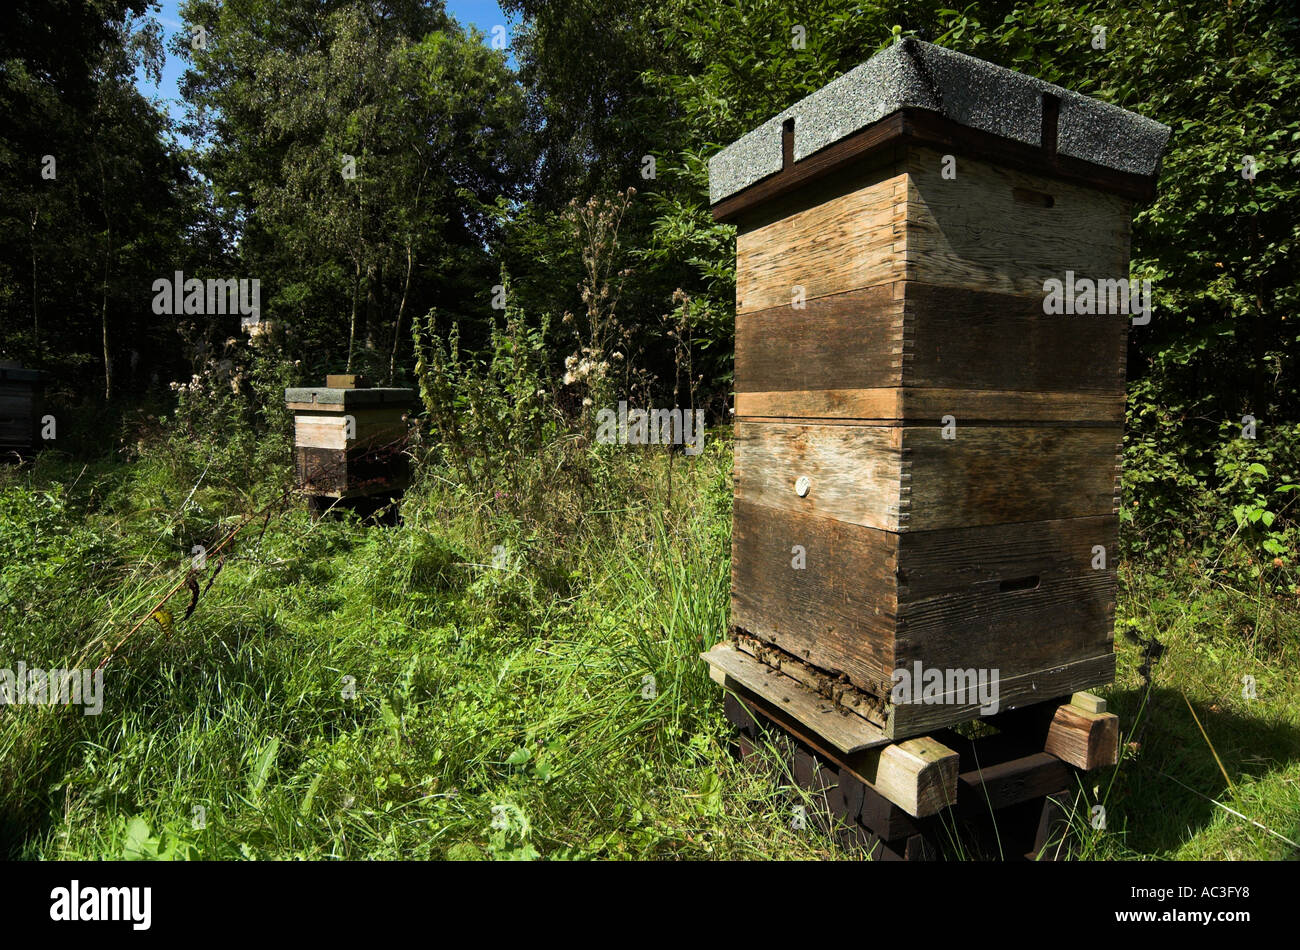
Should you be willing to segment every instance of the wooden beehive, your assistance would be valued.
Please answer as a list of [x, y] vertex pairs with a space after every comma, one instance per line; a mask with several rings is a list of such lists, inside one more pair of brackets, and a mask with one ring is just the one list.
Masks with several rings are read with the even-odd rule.
[[1128, 313], [1047, 315], [1043, 304], [1047, 279], [1128, 279], [1131, 204], [1150, 196], [1169, 129], [1142, 117], [931, 44], [905, 39], [721, 151], [709, 164], [714, 217], [737, 226], [736, 413], [732, 620], [738, 641], [759, 655], [851, 687], [890, 738], [917, 734], [980, 714], [969, 702], [890, 703], [895, 670], [996, 670], [1001, 708], [1067, 694], [1112, 679], [1118, 475], [1124, 400]]
[[398, 388], [354, 388], [355, 377], [331, 377], [327, 381], [344, 385], [286, 389], [286, 406], [295, 413], [295, 469], [298, 487], [308, 494], [319, 498], [347, 499], [400, 493], [409, 483], [406, 414], [416, 405], [413, 390]]
[[25, 454], [41, 444], [40, 434], [43, 411], [43, 374], [35, 370], [25, 369], [13, 362], [4, 361], [0, 363], [0, 453], [7, 454], [12, 453]]

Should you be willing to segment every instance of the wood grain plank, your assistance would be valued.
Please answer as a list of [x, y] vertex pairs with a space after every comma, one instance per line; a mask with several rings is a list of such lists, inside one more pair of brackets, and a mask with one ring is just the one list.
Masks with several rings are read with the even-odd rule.
[[1055, 792], [1070, 786], [1072, 774], [1068, 766], [1055, 756], [1041, 752], [1004, 762], [976, 768], [960, 773], [958, 777], [958, 806], [974, 810], [995, 810]]
[[[1124, 198], [1077, 185], [1000, 167], [970, 157], [960, 161], [955, 179], [942, 178], [943, 155], [931, 148], [910, 149], [905, 163], [909, 185], [906, 236], [906, 277], [929, 284], [1042, 296], [1044, 279], [1054, 277], [1063, 279], [1067, 270], [1091, 278], [1128, 278], [1127, 250], [1130, 203]], [[1018, 200], [1017, 192], [1042, 192], [1052, 196], [1051, 207]]]
[[[755, 423], [741, 420], [735, 427], [734, 481], [736, 497], [772, 508], [809, 514], [886, 530], [897, 530], [900, 525], [900, 487], [903, 475], [902, 445], [904, 429], [888, 427]], [[810, 492], [802, 498], [796, 494], [796, 482], [803, 475], [811, 480]]]
[[[1032, 575], [1044, 577], [1101, 576], [1114, 580], [1113, 556], [1117, 542], [1118, 518], [1114, 514], [1097, 517], [911, 532], [901, 536], [899, 560], [899, 600], [907, 605], [923, 603], [954, 592], [985, 589], [996, 591], [1003, 582]], [[1094, 568], [1095, 547], [1101, 545], [1110, 555], [1103, 568]], [[1019, 595], [1033, 594], [1024, 590]]]
[[1042, 294], [1012, 294], [932, 286], [908, 280], [811, 299], [802, 310], [784, 304], [751, 313], [738, 313], [736, 320], [736, 390], [738, 394], [907, 388], [1046, 393], [1123, 393], [1128, 315], [1044, 315]]
[[894, 214], [906, 199], [896, 195], [895, 185], [904, 178], [895, 167], [875, 171], [866, 182], [846, 193], [791, 212], [787, 217], [737, 232], [737, 314], [791, 305], [794, 286], [803, 287], [806, 300], [890, 282], [901, 276], [902, 262], [895, 245], [903, 238], [905, 223]]
[[[407, 427], [399, 412], [389, 409], [361, 410], [350, 413], [308, 413], [300, 412], [295, 414], [295, 445], [327, 449], [343, 449], [363, 445], [380, 445], [400, 440], [406, 436]], [[351, 439], [347, 438], [349, 420], [351, 420]]]
[[1049, 427], [963, 426], [959, 417], [956, 439], [944, 439], [939, 426], [903, 428], [902, 447], [907, 459], [899, 519], [906, 531], [1088, 517], [1114, 513], [1117, 509], [1119, 454], [1123, 431], [1117, 427]]
[[931, 285], [917, 280], [904, 283], [905, 352], [903, 385], [919, 387], [1040, 392], [1096, 392], [1122, 394], [1125, 388], [1124, 371], [1129, 315], [1044, 314], [1041, 282], [1032, 293], [1014, 294]]
[[791, 308], [788, 297], [781, 305], [736, 316], [735, 370], [736, 392], [886, 388], [902, 385], [904, 282], [895, 282], [808, 300], [804, 309]]
[[[732, 624], [833, 675], [845, 674], [856, 687], [879, 696], [889, 695], [892, 672], [918, 661], [935, 668], [995, 668], [1007, 679], [1108, 653], [1112, 650], [1116, 576], [1113, 568], [1093, 570], [1093, 547], [1100, 543], [1113, 553], [1118, 520], [1114, 516], [897, 534], [755, 505], [740, 499], [733, 513]], [[1032, 588], [1003, 590], [1005, 584], [1027, 577], [1037, 578]], [[794, 568], [796, 543], [803, 548], [802, 570]]]
[[735, 403], [737, 417], [754, 421], [788, 421], [796, 419], [882, 424], [921, 423], [936, 424], [946, 415], [980, 425], [1012, 422], [1118, 426], [1124, 421], [1124, 395], [1118, 394], [899, 388], [842, 390], [838, 389], [755, 392], [736, 392]]
[[[1114, 680], [1115, 656], [1108, 654], [999, 681], [999, 700], [1003, 707], [1035, 704], [1051, 697], [1071, 692], [1085, 686]], [[957, 724], [982, 717], [978, 703], [892, 704], [889, 708], [890, 719], [885, 732], [896, 740], [908, 736], [924, 735], [946, 726]]]
[[842, 753], [849, 754], [887, 744], [888, 740], [876, 728], [859, 717], [843, 712], [832, 703], [791, 678], [769, 668], [723, 642], [700, 656], [710, 665], [723, 671], [727, 676], [813, 730]]
[[[897, 535], [767, 507], [738, 498], [733, 507], [731, 624], [823, 670], [847, 675], [852, 683], [877, 695], [884, 695], [895, 667], [893, 642], [897, 610], [896, 577], [898, 541]], [[795, 545], [801, 546], [803, 569], [796, 569]]]
[[1114, 556], [1118, 519], [1108, 516], [904, 534], [900, 540], [898, 621], [895, 640], [896, 663], [905, 669], [918, 660], [937, 668], [997, 667], [1004, 678], [1111, 652], [1117, 584], [1113, 566], [1094, 570], [1094, 546], [1101, 545]]
[[[958, 417], [955, 439], [943, 439], [940, 426], [884, 426], [768, 423], [742, 420], [736, 424], [734, 479], [736, 497], [773, 508], [795, 511], [889, 531], [909, 531], [1098, 516], [1116, 512], [1118, 452], [1122, 435], [1119, 427], [964, 426]], [[801, 498], [794, 489], [800, 476], [809, 478], [810, 490]]]

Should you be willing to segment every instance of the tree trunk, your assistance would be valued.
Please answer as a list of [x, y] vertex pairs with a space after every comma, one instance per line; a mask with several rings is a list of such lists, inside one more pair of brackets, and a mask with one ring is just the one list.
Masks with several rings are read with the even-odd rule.
[[101, 330], [106, 403], [111, 401], [113, 384], [112, 363], [110, 350], [107, 308], [107, 287], [112, 251], [112, 240], [111, 221], [108, 210], [107, 186], [102, 157], [96, 148], [96, 157], [101, 179], [101, 206], [104, 217], [106, 241], [104, 258], [103, 277], [101, 285]]
[[374, 351], [374, 329], [377, 319], [378, 302], [375, 288], [378, 281], [378, 267], [372, 263], [366, 269], [366, 298], [364, 336], [364, 346], [367, 351]]
[[107, 285], [112, 248], [111, 227], [107, 231], [107, 246], [105, 251], [103, 279], [101, 287], [101, 320], [102, 342], [105, 386], [105, 403], [110, 402], [112, 398], [112, 386], [113, 380], [109, 336], [107, 309]]
[[345, 373], [351, 373], [352, 369], [354, 348], [356, 333], [358, 306], [358, 299], [361, 275], [361, 264], [357, 259], [353, 293], [347, 359]]
[[32, 271], [32, 312], [34, 341], [38, 349], [40, 340], [39, 309], [38, 268], [38, 260], [36, 238], [36, 232], [39, 215], [39, 205], [33, 208], [31, 219], [31, 249]]
[[393, 343], [390, 361], [388, 380], [389, 386], [393, 384], [395, 376], [395, 363], [401, 332], [401, 327], [408, 295], [413, 265], [412, 245], [408, 241], [407, 248], [407, 265], [402, 294], [395, 322]]

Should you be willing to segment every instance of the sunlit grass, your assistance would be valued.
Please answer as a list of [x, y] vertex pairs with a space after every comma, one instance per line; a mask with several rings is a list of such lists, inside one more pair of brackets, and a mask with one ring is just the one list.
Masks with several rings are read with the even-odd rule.
[[[279, 513], [240, 544], [189, 620], [181, 619], [189, 594], [177, 598], [172, 633], [150, 622], [108, 663], [105, 713], [13, 707], [0, 711], [0, 834], [9, 854], [32, 858], [151, 856], [224, 858], [842, 858], [860, 856], [789, 820], [793, 804], [809, 803], [771, 753], [768, 772], [746, 770], [733, 759], [720, 699], [697, 655], [726, 632], [730, 572], [730, 451], [716, 438], [697, 460], [648, 452], [601, 459], [600, 507], [575, 487], [537, 484], [527, 505], [505, 506], [491, 485], [467, 488], [430, 470], [404, 502], [404, 524], [390, 529], [308, 517], [299, 505]], [[1103, 692], [1121, 719], [1127, 745], [1120, 768], [1090, 776], [1072, 832], [1080, 856], [1091, 858], [1279, 858], [1294, 854], [1285, 842], [1208, 801], [1213, 799], [1287, 838], [1300, 840], [1300, 640], [1294, 608], [1213, 586], [1158, 579], [1130, 565], [1118, 616], [1165, 645], [1148, 687], [1136, 673], [1139, 647], [1120, 636], [1118, 682]], [[55, 665], [101, 637], [124, 631], [185, 570], [191, 533], [239, 513], [240, 498], [218, 484], [201, 486], [191, 497], [207, 520], [176, 509], [189, 491], [159, 461], [86, 470], [53, 464], [3, 473], [0, 497], [8, 500], [0, 537], [13, 556], [0, 565], [6, 654]], [[1233, 782], [1230, 789], [1183, 701], [1186, 693]], [[1092, 802], [1106, 807], [1106, 830], [1092, 827]], [[1256, 677], [1257, 699], [1241, 695], [1246, 674]], [[50, 502], [41, 493], [76, 483]], [[966, 854], [954, 838], [949, 857]]]

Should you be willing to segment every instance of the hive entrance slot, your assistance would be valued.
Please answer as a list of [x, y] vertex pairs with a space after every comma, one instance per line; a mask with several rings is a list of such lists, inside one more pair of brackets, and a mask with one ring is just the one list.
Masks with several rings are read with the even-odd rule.
[[1050, 208], [1054, 206], [1054, 197], [1048, 193], [1021, 187], [1014, 187], [1013, 192], [1013, 199], [1020, 203], [1030, 204]]
[[1038, 575], [1009, 579], [1001, 581], [998, 588], [1002, 592], [1013, 592], [1037, 589], [1040, 579]]
[[1060, 107], [1060, 98], [1050, 93], [1043, 93], [1042, 102], [1041, 148], [1048, 154], [1056, 154], [1058, 141], [1058, 130]]

